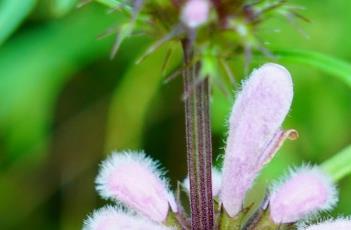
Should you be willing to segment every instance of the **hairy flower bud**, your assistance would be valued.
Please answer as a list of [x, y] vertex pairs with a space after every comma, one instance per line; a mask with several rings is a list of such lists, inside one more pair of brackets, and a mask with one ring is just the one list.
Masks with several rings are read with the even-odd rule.
[[231, 216], [236, 215], [242, 207], [246, 192], [251, 186], [258, 173], [262, 168], [272, 157], [276, 151], [270, 144], [280, 142], [275, 139], [280, 138], [282, 132], [280, 128], [290, 108], [293, 96], [293, 87], [291, 78], [289, 72], [282, 66], [275, 64], [266, 64], [253, 72], [249, 78], [245, 83], [234, 104], [229, 122], [229, 132], [225, 154], [223, 173], [223, 178], [221, 192], [221, 200], [227, 213]]
[[210, 7], [210, 4], [208, 0], [188, 0], [183, 7], [181, 14], [181, 20], [184, 24], [190, 28], [195, 28], [205, 23], [208, 19]]
[[337, 193], [334, 185], [329, 177], [316, 167], [310, 168], [305, 167], [291, 173], [291, 174], [284, 182], [272, 189], [273, 190], [270, 199], [270, 211], [272, 220], [277, 224], [284, 223], [290, 223], [295, 222], [319, 211], [328, 210], [332, 208], [337, 203]]
[[167, 182], [161, 178], [162, 174], [157, 169], [157, 164], [150, 159], [145, 157], [144, 153], [115, 153], [102, 163], [102, 167], [96, 180], [97, 188], [103, 198], [111, 198], [119, 201], [131, 208], [155, 221], [160, 222], [165, 221], [168, 211], [170, 205], [173, 211], [176, 211], [176, 207], [173, 195], [169, 192]]
[[313, 225], [308, 226], [304, 225], [299, 226], [298, 230], [350, 230], [351, 228], [351, 220], [348, 218], [339, 218], [335, 220], [330, 220], [326, 221]]
[[139, 216], [131, 214], [120, 208], [110, 207], [106, 207], [101, 209], [94, 212], [84, 223], [83, 230], [114, 230], [119, 229], [140, 230], [172, 230], [169, 227], [163, 226]]

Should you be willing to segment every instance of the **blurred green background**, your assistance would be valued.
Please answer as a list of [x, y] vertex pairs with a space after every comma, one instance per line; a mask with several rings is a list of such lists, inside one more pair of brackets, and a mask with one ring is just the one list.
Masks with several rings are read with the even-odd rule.
[[[90, 4], [78, 9], [76, 0], [0, 0], [0, 229], [81, 229], [83, 218], [95, 208], [102, 206], [105, 202], [98, 197], [94, 189], [94, 180], [100, 160], [113, 150], [132, 149], [142, 149], [154, 158], [158, 159], [168, 171], [173, 183], [184, 178], [186, 172], [184, 127], [181, 77], [169, 83], [162, 84], [166, 74], [161, 68], [169, 47], [177, 52], [171, 58], [169, 72], [179, 65], [181, 54], [177, 45], [173, 44], [163, 47], [140, 64], [134, 64], [150, 43], [150, 38], [138, 36], [124, 42], [115, 59], [111, 61], [109, 55], [115, 36], [97, 40], [97, 37], [126, 19], [116, 13], [107, 13], [107, 9], [97, 4]], [[289, 167], [304, 162], [321, 163], [351, 143], [351, 69], [346, 62], [351, 63], [351, 0], [332, 0], [310, 1], [296, 0], [290, 2], [305, 6], [303, 13], [312, 23], [291, 23], [281, 18], [269, 20], [261, 27], [260, 36], [269, 49], [290, 50], [302, 49], [321, 53], [346, 61], [341, 67], [321, 62], [316, 64], [308, 55], [304, 58], [298, 55], [288, 55], [276, 61], [285, 65], [292, 72], [295, 84], [295, 98], [291, 112], [283, 126], [299, 130], [300, 138], [296, 141], [286, 143], [274, 161], [265, 170], [257, 184], [257, 189], [261, 189], [264, 183], [283, 174]], [[223, 151], [226, 129], [226, 121], [233, 99], [225, 96], [215, 87], [212, 99], [213, 136], [215, 157]], [[335, 212], [342, 215], [351, 214], [351, 176], [340, 181], [341, 200]], [[234, 57], [231, 66], [238, 81], [244, 77], [242, 57]], [[268, 60], [262, 57], [256, 59], [252, 68]], [[236, 92], [238, 88], [232, 86], [232, 91]]]

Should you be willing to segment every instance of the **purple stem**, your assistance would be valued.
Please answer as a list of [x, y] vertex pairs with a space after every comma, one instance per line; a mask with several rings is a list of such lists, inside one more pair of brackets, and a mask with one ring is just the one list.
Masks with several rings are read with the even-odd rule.
[[[193, 230], [212, 230], [214, 226], [211, 171], [212, 165], [212, 152], [211, 129], [209, 109], [209, 83], [207, 78], [198, 83], [199, 73], [201, 63], [194, 63], [191, 68], [185, 68], [183, 75], [184, 86], [185, 102], [186, 143], [187, 143], [188, 174], [190, 179], [190, 195], [191, 217], [191, 225]], [[193, 58], [193, 53], [190, 41], [186, 40], [183, 43], [185, 66], [190, 66]]]

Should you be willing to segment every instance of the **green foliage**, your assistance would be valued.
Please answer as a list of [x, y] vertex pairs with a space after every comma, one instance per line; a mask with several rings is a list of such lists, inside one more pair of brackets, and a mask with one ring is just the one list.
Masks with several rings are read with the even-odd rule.
[[322, 168], [332, 176], [335, 181], [338, 181], [351, 174], [351, 166], [350, 161], [351, 163], [351, 146], [348, 146], [339, 153], [338, 153], [333, 157], [327, 161], [322, 164]]
[[86, 9], [78, 12], [65, 20], [39, 28], [32, 29], [6, 44], [0, 54], [0, 82], [0, 125], [1, 129], [7, 134], [4, 138], [6, 152], [13, 157], [19, 154], [24, 154], [36, 148], [37, 152], [40, 148], [45, 148], [55, 103], [60, 92], [72, 74], [93, 60], [105, 54], [111, 46], [111, 40], [96, 41], [96, 35], [109, 26], [113, 18], [109, 19], [103, 16], [103, 11]]
[[37, 16], [46, 17], [60, 17], [71, 11], [71, 10], [75, 8], [75, 7], [79, 1], [80, 0], [38, 0], [38, 4], [36, 8], [36, 14]]
[[283, 61], [294, 62], [312, 66], [318, 69], [338, 78], [345, 83], [351, 86], [351, 65], [349, 62], [327, 55], [318, 52], [303, 50], [280, 49], [282, 50], [275, 50], [273, 54], [276, 54], [278, 59]]
[[[159, 64], [164, 63], [168, 50], [174, 45], [168, 45], [168, 48], [164, 48], [157, 51], [151, 56], [147, 58], [138, 65], [132, 64], [115, 91], [111, 103], [107, 128], [106, 147], [109, 152], [115, 149], [128, 148], [138, 148], [141, 144], [142, 137], [146, 114], [153, 98], [157, 96], [157, 92], [162, 85], [162, 80], [166, 71], [166, 73], [180, 63], [180, 53], [176, 54], [168, 64], [167, 70], [163, 70]], [[116, 119], [116, 117], [124, 117], [129, 119]], [[150, 68], [150, 66], [155, 66], [155, 68]]]
[[36, 3], [36, 0], [2, 0], [0, 3], [0, 46], [4, 43], [9, 36], [15, 31], [26, 18], [34, 7]]

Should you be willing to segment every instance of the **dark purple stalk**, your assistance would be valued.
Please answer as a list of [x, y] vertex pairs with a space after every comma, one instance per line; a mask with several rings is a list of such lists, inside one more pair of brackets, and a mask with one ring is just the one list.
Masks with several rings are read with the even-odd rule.
[[211, 170], [212, 166], [212, 153], [211, 130], [209, 107], [209, 86], [208, 79], [199, 80], [199, 71], [201, 63], [191, 63], [193, 60], [193, 53], [190, 41], [184, 41], [183, 46], [185, 66], [193, 66], [190, 68], [185, 68], [183, 74], [185, 101], [186, 142], [187, 146], [188, 172], [190, 180], [190, 187], [191, 225], [193, 230], [212, 230], [214, 226], [212, 190]]
[[215, 7], [219, 7], [220, 5], [221, 0], [212, 0], [212, 2]]

